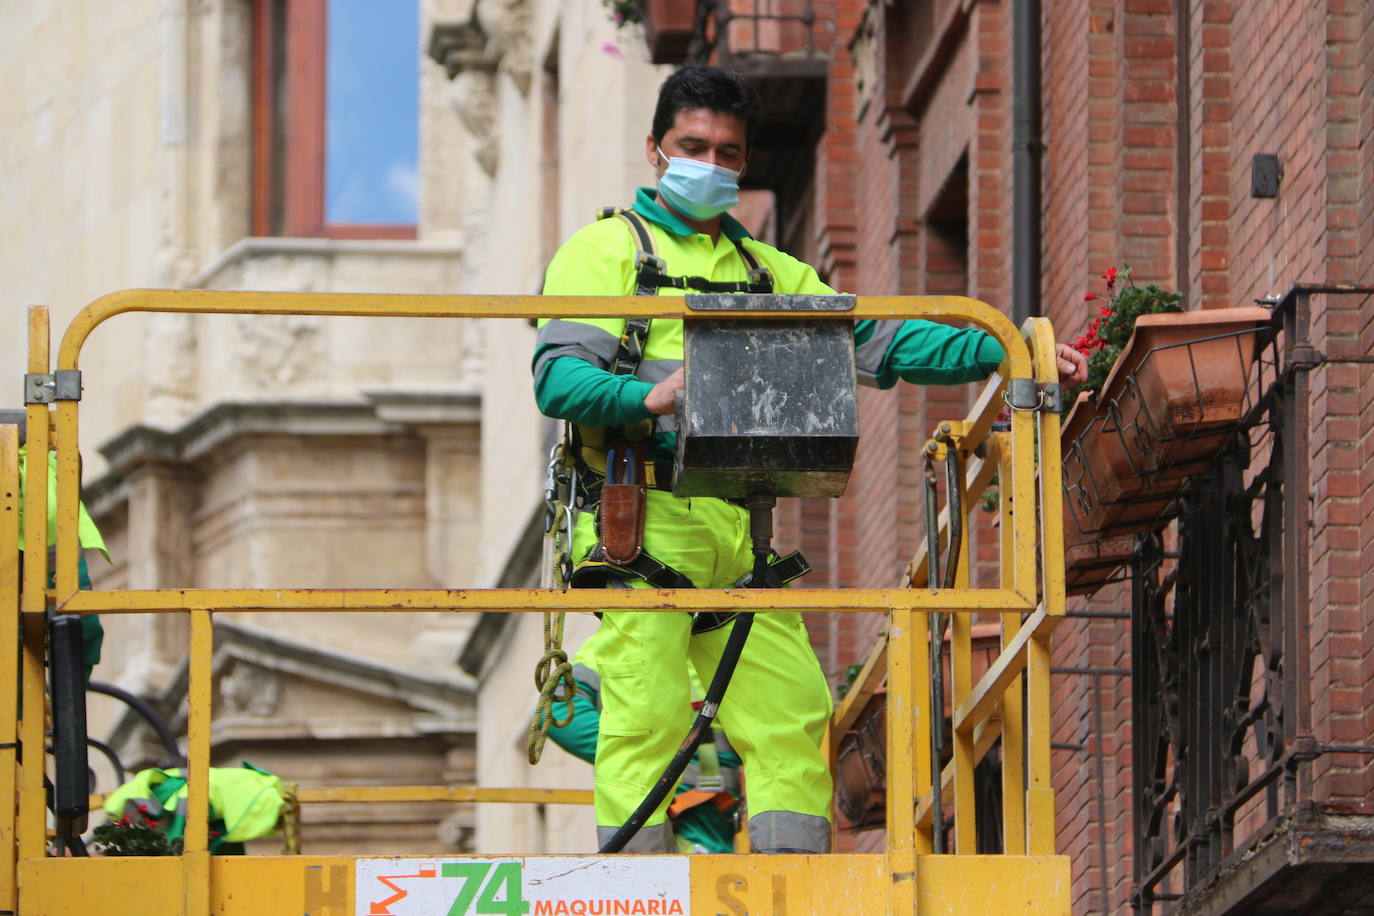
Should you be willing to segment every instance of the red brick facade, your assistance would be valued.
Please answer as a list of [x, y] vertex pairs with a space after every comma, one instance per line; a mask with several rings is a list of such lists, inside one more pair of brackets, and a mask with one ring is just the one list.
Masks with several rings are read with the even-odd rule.
[[[1362, 0], [1045, 0], [1043, 7], [1043, 306], [1063, 340], [1080, 333], [1090, 314], [1082, 298], [1108, 266], [1129, 263], [1136, 281], [1179, 289], [1190, 308], [1231, 307], [1282, 293], [1297, 282], [1374, 282], [1374, 5]], [[837, 48], [830, 74], [828, 128], [819, 145], [804, 237], [783, 240], [839, 287], [861, 293], [965, 293], [1009, 311], [1011, 244], [1011, 0], [836, 1]], [[1311, 725], [1319, 741], [1374, 742], [1374, 412], [1364, 409], [1374, 366], [1326, 365], [1313, 372], [1313, 464]], [[1105, 592], [1055, 633], [1054, 665], [1104, 674], [1057, 674], [1054, 689], [1059, 850], [1073, 857], [1074, 913], [1123, 910], [1131, 888], [1130, 679], [1126, 597]], [[891, 585], [922, 538], [918, 450], [937, 419], [963, 415], [970, 390], [863, 392], [861, 456], [846, 499], [783, 507], [780, 543], [797, 542], [819, 569], [810, 582], [828, 586]], [[1374, 353], [1374, 302], [1354, 296], [1314, 299], [1314, 344], [1330, 356]], [[1374, 811], [1374, 767], [1354, 755], [1327, 755], [1315, 767], [1314, 798], [1356, 811]], [[812, 615], [813, 636], [827, 673], [863, 658], [881, 621], [859, 615]], [[1251, 161], [1256, 153], [1277, 153], [1283, 172], [1277, 198], [1251, 197]], [[1094, 754], [1103, 753], [1106, 824], [1099, 822]], [[1102, 733], [1095, 729], [1095, 683], [1100, 683]], [[848, 841], [872, 849], [876, 834]]]

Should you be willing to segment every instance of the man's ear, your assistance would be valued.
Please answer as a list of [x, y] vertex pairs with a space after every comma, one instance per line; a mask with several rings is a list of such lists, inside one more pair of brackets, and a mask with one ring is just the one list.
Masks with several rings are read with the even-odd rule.
[[661, 166], [661, 158], [658, 152], [658, 144], [651, 133], [646, 136], [646, 158], [651, 167], [656, 171]]

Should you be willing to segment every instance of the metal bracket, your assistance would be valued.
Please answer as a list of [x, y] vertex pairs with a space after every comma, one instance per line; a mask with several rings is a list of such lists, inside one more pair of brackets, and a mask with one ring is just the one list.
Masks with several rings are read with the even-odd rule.
[[55, 391], [55, 382], [53, 374], [45, 374], [27, 373], [24, 377], [24, 404], [53, 404]]
[[1007, 384], [1007, 390], [1003, 393], [1004, 400], [1013, 411], [1052, 412], [1058, 413], [1062, 411], [1062, 386], [1058, 383], [1039, 384], [1029, 378], [1011, 378]]
[[24, 378], [24, 388], [25, 404], [49, 404], [55, 401], [80, 401], [82, 387], [80, 370], [59, 370], [51, 374], [27, 373]]
[[82, 375], [80, 370], [57, 370], [53, 376], [55, 383], [55, 401], [80, 401], [82, 389]]
[[1056, 382], [1044, 384], [1041, 388], [1043, 398], [1042, 409], [1047, 412], [1062, 413], [1063, 409], [1063, 389], [1061, 384]]

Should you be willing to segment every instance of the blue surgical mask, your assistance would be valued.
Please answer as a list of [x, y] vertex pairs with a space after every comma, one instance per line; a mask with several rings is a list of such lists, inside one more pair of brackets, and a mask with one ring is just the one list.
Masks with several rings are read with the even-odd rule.
[[664, 156], [660, 147], [659, 155], [668, 160], [668, 167], [658, 184], [660, 200], [676, 212], [692, 220], [701, 221], [713, 219], [739, 203], [739, 172], [694, 159]]

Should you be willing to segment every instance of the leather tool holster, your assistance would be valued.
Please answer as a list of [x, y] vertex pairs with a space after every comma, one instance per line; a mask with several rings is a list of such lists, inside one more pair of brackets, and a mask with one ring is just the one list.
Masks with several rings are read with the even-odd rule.
[[606, 560], [613, 564], [626, 564], [636, 559], [642, 553], [646, 505], [645, 465], [646, 447], [643, 443], [634, 445], [620, 445], [613, 450], [615, 467], [608, 463], [605, 481], [602, 486], [598, 522], [599, 547]]

